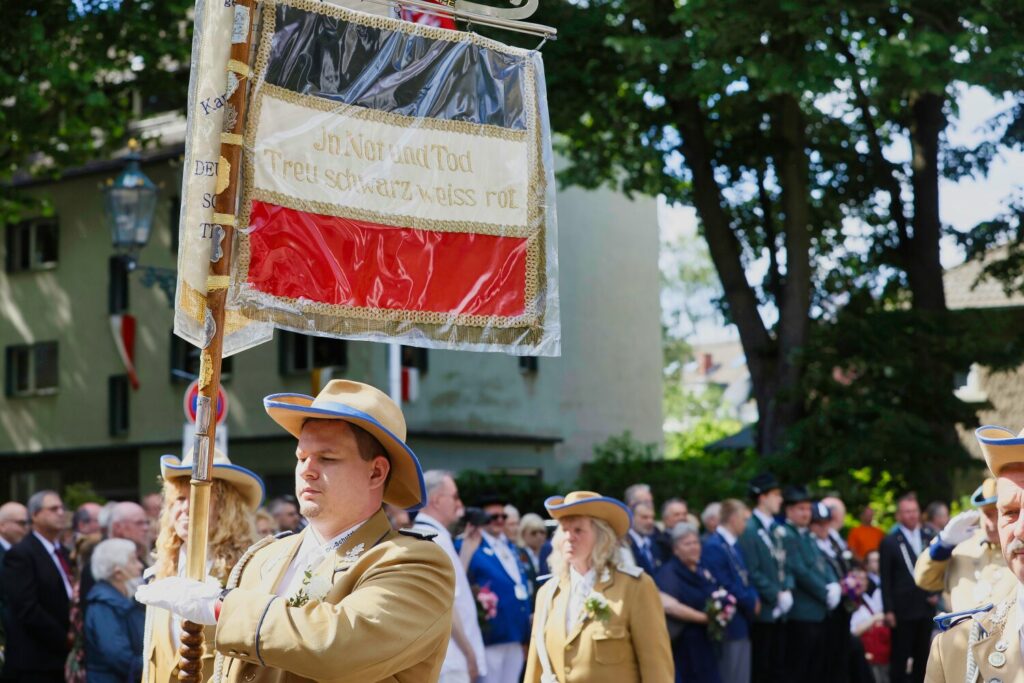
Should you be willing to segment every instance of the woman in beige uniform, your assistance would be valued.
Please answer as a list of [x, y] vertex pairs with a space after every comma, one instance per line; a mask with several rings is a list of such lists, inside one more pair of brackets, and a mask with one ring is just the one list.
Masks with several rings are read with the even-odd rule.
[[[256, 474], [245, 468], [231, 464], [226, 455], [215, 449], [212, 468], [213, 482], [210, 508], [208, 564], [208, 574], [224, 585], [232, 568], [255, 540], [254, 513], [261, 503], [264, 493], [264, 484]], [[160, 530], [156, 545], [156, 562], [145, 576], [156, 579], [184, 574], [189, 517], [189, 486], [192, 467], [192, 452], [182, 461], [174, 455], [161, 456], [161, 473], [163, 481], [163, 505], [160, 517]], [[143, 651], [143, 683], [171, 683], [177, 681], [181, 627], [180, 620], [163, 609], [148, 606]], [[214, 672], [214, 627], [206, 627], [204, 634], [207, 645], [203, 660], [203, 680], [209, 682]]]
[[620, 501], [591, 492], [580, 491], [550, 498], [545, 503], [548, 513], [560, 523], [552, 541], [553, 550], [549, 560], [552, 576], [538, 592], [533, 630], [525, 677], [526, 683], [669, 683], [674, 680], [673, 663], [664, 613], [658, 591], [651, 577], [638, 568], [619, 565], [620, 539], [626, 535], [631, 523], [631, 513]]

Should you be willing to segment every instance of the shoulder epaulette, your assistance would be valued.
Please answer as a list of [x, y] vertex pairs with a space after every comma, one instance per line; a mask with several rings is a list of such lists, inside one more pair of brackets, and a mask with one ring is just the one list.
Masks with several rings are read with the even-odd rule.
[[946, 631], [962, 622], [972, 619], [976, 615], [986, 613], [994, 609], [994, 603], [989, 603], [980, 607], [952, 613], [941, 614], [933, 618], [933, 620], [941, 631]]
[[621, 572], [634, 578], [638, 578], [645, 572], [642, 568], [638, 566], [631, 566], [619, 565], [616, 567], [617, 571]]
[[294, 531], [283, 531], [274, 535], [275, 539], [279, 540], [294, 534]]
[[437, 536], [437, 532], [430, 532], [413, 529], [398, 529], [399, 533], [403, 535], [408, 536], [422, 540], [432, 541]]

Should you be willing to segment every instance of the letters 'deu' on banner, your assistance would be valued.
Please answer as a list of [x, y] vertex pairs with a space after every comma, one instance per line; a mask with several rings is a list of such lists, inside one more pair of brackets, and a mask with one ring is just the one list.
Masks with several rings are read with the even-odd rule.
[[249, 319], [300, 332], [444, 348], [502, 351], [518, 354], [558, 355], [559, 340], [554, 190], [542, 60], [538, 52], [509, 47], [477, 35], [420, 25], [307, 0], [262, 3], [244, 145], [243, 186], [228, 305]]

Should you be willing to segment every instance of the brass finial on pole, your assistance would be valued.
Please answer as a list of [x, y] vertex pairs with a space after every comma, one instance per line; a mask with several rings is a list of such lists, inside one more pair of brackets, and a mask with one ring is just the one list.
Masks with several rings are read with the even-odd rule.
[[[217, 423], [214, 403], [219, 392], [225, 324], [225, 307], [230, 270], [230, 259], [237, 209], [242, 150], [241, 142], [247, 103], [249, 72], [248, 65], [256, 0], [235, 0], [230, 53], [226, 70], [237, 79], [238, 86], [228, 95], [226, 109], [237, 112], [221, 135], [220, 157], [218, 161], [211, 252], [211, 262], [206, 292], [207, 330], [212, 322], [213, 334], [202, 351], [196, 414], [196, 431], [192, 477], [190, 484], [190, 517], [187, 542], [186, 567], [188, 578], [204, 582], [206, 575], [213, 452]], [[182, 628], [178, 680], [184, 683], [203, 683], [202, 660], [204, 641], [202, 625], [184, 621]]]

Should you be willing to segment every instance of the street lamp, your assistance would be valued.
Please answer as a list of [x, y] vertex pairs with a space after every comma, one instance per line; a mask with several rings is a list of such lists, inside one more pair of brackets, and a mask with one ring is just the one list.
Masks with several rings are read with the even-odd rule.
[[111, 233], [113, 247], [118, 252], [127, 272], [140, 272], [142, 284], [147, 287], [160, 286], [172, 307], [175, 299], [176, 270], [151, 266], [139, 266], [137, 253], [149, 242], [157, 200], [158, 187], [140, 170], [140, 144], [132, 138], [128, 143], [129, 153], [125, 158], [126, 166], [117, 179], [108, 179], [103, 189], [106, 214]]
[[124, 256], [128, 270], [135, 270], [138, 251], [148, 243], [157, 201], [157, 187], [139, 168], [139, 145], [134, 139], [129, 142], [129, 153], [126, 158], [127, 164], [125, 168], [117, 178], [109, 181], [104, 189], [106, 211], [114, 248]]

